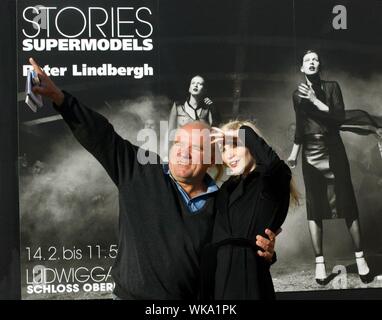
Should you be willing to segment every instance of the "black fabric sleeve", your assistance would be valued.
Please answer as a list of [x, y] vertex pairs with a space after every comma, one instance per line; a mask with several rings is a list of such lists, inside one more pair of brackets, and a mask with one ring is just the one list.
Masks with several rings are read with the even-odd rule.
[[[280, 228], [286, 217], [288, 212], [290, 197], [290, 182], [292, 177], [290, 168], [278, 156], [268, 144], [250, 127], [246, 126], [242, 126], [240, 129], [245, 129], [245, 145], [250, 150], [251, 154], [256, 160], [256, 170], [262, 172], [264, 184], [262, 195], [269, 197], [277, 202], [277, 211], [269, 227], [274, 233]], [[262, 167], [258, 169], [259, 165]]]
[[297, 92], [294, 92], [293, 97], [293, 105], [295, 113], [296, 123], [295, 135], [294, 139], [294, 143], [298, 145], [303, 143], [303, 136], [302, 117], [299, 106], [300, 102], [301, 104], [301, 99], [302, 98], [298, 97]]
[[342, 93], [339, 85], [336, 81], [333, 84], [333, 90], [331, 96], [331, 101], [332, 107], [330, 110], [331, 115], [335, 117], [337, 121], [342, 123], [344, 121], [345, 117], [345, 108]]
[[268, 187], [273, 190], [266, 190], [277, 195], [284, 193], [285, 189], [289, 190], [289, 186], [291, 178], [291, 172], [289, 167], [279, 157], [273, 149], [249, 126], [243, 126], [239, 129], [243, 129], [245, 134], [245, 145], [249, 150], [251, 154], [255, 159], [256, 163], [256, 171], [261, 172], [266, 179], [267, 177]]
[[270, 265], [272, 265], [277, 261], [277, 257], [276, 252], [275, 250], [274, 253], [272, 257], [272, 259], [270, 263]]
[[75, 137], [83, 147], [87, 150], [100, 162], [116, 185], [120, 186], [125, 178], [130, 179], [135, 168], [138, 163], [136, 155], [138, 147], [134, 146], [128, 141], [121, 138], [114, 130], [113, 126], [109, 123], [107, 119], [98, 113], [88, 108], [67, 92], [64, 92], [64, 102], [59, 106], [53, 104], [53, 107], [60, 113]]
[[[312, 116], [332, 126], [340, 126], [345, 120], [345, 110], [343, 98], [341, 90], [339, 85], [337, 82], [333, 82], [330, 86], [328, 94], [329, 94], [329, 112], [319, 110], [316, 106], [311, 103], [312, 107], [306, 109]], [[324, 103], [324, 101], [320, 101]]]
[[212, 120], [210, 124], [211, 126], [215, 126], [215, 127], [219, 126], [222, 122], [220, 111], [219, 108], [218, 110], [213, 102], [209, 107], [209, 110]]
[[[266, 143], [264, 139], [259, 136], [251, 127], [245, 125], [240, 127], [241, 130], [244, 130], [245, 145], [249, 150], [251, 154], [256, 160], [256, 166], [263, 172], [268, 171], [275, 162], [280, 161], [280, 159], [270, 146]], [[240, 135], [244, 134], [241, 131]]]
[[256, 167], [260, 167], [258, 171], [265, 172], [269, 172], [278, 162], [283, 162], [279, 157], [275, 151], [267, 144], [265, 140], [256, 133], [251, 127], [245, 125], [240, 127], [241, 130], [244, 130], [245, 140], [245, 145], [249, 150], [251, 154], [255, 159], [256, 163]]

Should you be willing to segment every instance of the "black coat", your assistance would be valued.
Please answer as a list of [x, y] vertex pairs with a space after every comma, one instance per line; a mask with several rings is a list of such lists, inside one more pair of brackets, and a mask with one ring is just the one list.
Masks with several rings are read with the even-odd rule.
[[[308, 220], [316, 220], [329, 219], [333, 217], [345, 218], [351, 221], [358, 218], [358, 209], [351, 178], [349, 162], [346, 153], [340, 134], [340, 128], [341, 124], [346, 123], [346, 114], [342, 95], [340, 87], [337, 82], [321, 80], [320, 88], [315, 90], [319, 99], [329, 107], [329, 112], [321, 111], [308, 100], [298, 96], [298, 91], [294, 91], [293, 98], [294, 107], [296, 114], [296, 127], [295, 144], [302, 144], [302, 169], [305, 185], [305, 191]], [[335, 204], [337, 215], [332, 215], [331, 208], [329, 202], [327, 189], [328, 181], [325, 177], [323, 171], [308, 163], [307, 156], [309, 147], [312, 143], [309, 138], [313, 134], [320, 134], [324, 135], [325, 157], [329, 159], [329, 170], [334, 176], [334, 194]]]
[[[289, 168], [266, 143], [263, 139], [258, 136], [249, 126], [241, 126], [245, 131], [245, 142], [256, 162], [256, 169], [246, 176], [233, 176], [222, 185], [217, 198], [217, 211], [213, 234], [213, 244], [206, 248], [203, 259], [202, 269], [204, 282], [202, 288], [202, 297], [206, 299], [274, 299], [274, 289], [269, 269], [270, 264], [256, 253], [259, 248], [255, 245], [257, 235], [265, 236], [265, 229], [268, 228], [275, 232], [280, 228], [286, 217], [289, 208], [291, 172]], [[215, 284], [211, 279], [215, 278]]]

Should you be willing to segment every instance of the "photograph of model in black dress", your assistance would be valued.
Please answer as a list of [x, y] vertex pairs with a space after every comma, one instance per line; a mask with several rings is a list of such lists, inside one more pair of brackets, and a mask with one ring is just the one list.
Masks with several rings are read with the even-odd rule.
[[293, 94], [293, 103], [296, 116], [296, 128], [294, 145], [288, 161], [292, 168], [296, 166], [298, 154], [302, 148], [302, 169], [305, 186], [306, 205], [308, 224], [316, 260], [315, 280], [320, 284], [326, 284], [327, 277], [322, 242], [323, 231], [322, 220], [327, 219], [334, 219], [341, 218], [345, 220], [353, 242], [358, 273], [362, 281], [366, 283], [371, 281], [370, 271], [363, 252], [361, 237], [358, 209], [350, 173], [349, 161], [340, 134], [340, 126], [346, 122], [344, 102], [339, 84], [334, 81], [325, 81], [320, 78], [320, 62], [319, 55], [313, 51], [308, 51], [303, 55], [301, 71], [304, 75], [306, 82], [300, 84], [298, 88]]

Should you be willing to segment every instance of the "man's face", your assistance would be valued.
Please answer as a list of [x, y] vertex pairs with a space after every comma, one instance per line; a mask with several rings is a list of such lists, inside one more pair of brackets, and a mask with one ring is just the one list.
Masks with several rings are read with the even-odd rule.
[[187, 183], [203, 179], [206, 172], [212, 161], [209, 156], [210, 154], [209, 129], [202, 127], [196, 127], [191, 125], [187, 125], [182, 128], [178, 129], [176, 135], [175, 140], [170, 150], [169, 163], [170, 172], [177, 181]]

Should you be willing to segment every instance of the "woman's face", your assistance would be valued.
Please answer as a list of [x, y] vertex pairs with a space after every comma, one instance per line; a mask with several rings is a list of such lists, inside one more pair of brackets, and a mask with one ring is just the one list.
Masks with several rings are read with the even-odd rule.
[[246, 174], [252, 171], [255, 167], [255, 161], [248, 149], [244, 146], [238, 145], [236, 137], [232, 139], [225, 139], [222, 152], [222, 159], [224, 163], [230, 170], [230, 175], [235, 175]]
[[319, 72], [319, 70], [320, 64], [318, 55], [314, 52], [310, 52], [312, 53], [307, 53], [303, 58], [303, 62], [301, 68], [301, 72], [302, 72], [306, 75], [313, 75]]
[[202, 94], [203, 93], [204, 85], [204, 80], [203, 78], [199, 76], [196, 76], [191, 79], [191, 80], [189, 88], [189, 93], [194, 96], [198, 96]]

